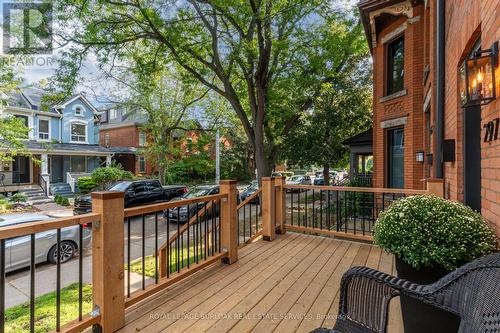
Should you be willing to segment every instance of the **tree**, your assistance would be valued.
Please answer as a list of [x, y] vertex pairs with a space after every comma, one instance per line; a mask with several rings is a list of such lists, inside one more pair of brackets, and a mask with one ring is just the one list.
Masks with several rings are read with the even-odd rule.
[[[181, 67], [190, 75], [190, 79], [199, 82], [226, 99], [239, 119], [253, 150], [259, 177], [270, 175], [280, 142], [280, 136], [289, 131], [303, 112], [309, 109], [322, 83], [333, 81], [338, 73], [354, 59], [358, 58], [360, 48], [367, 49], [358, 19], [335, 8], [326, 0], [291, 1], [279, 0], [189, 0], [185, 1], [161, 0], [116, 2], [112, 0], [91, 1], [71, 0], [59, 0], [62, 16], [60, 22], [64, 40], [81, 48], [74, 48], [70, 59], [82, 59], [82, 54], [92, 51], [100, 62], [114, 63], [130, 50], [139, 47], [143, 55], [153, 57], [155, 61], [170, 61]], [[351, 22], [341, 32], [331, 28], [331, 23], [340, 19]], [[62, 68], [61, 73], [74, 71]], [[78, 17], [78, 25], [73, 23]]]
[[343, 81], [337, 80], [337, 85], [328, 84], [324, 85], [320, 95], [315, 100], [313, 110], [299, 119], [299, 126], [295, 126], [286, 138], [283, 153], [283, 157], [287, 159], [290, 164], [302, 166], [309, 165], [319, 165], [323, 167], [323, 171], [325, 184], [329, 184], [329, 171], [331, 167], [345, 167], [348, 162], [348, 149], [341, 143], [349, 137], [367, 129], [371, 122], [371, 87], [368, 80], [354, 80], [347, 76]]
[[208, 89], [200, 89], [199, 85], [188, 83], [177, 78], [181, 76], [181, 72], [159, 66], [138, 65], [138, 62], [131, 62], [132, 67], [128, 67], [124, 70], [120, 70], [118, 74], [109, 71], [108, 76], [113, 78], [128, 92], [114, 103], [129, 110], [146, 116], [147, 121], [140, 127], [147, 135], [147, 143], [141, 150], [150, 160], [156, 162], [158, 169], [160, 183], [165, 184], [172, 157], [175, 152], [173, 144], [173, 136], [176, 131], [188, 131], [199, 127], [196, 123], [187, 119], [190, 109], [195, 107], [197, 102], [204, 98], [208, 94]]
[[[29, 156], [31, 155], [26, 148], [24, 141], [28, 139], [29, 129], [22, 120], [11, 116], [0, 117], [0, 162], [11, 162], [14, 156]], [[5, 60], [0, 58], [0, 114], [3, 113], [4, 109], [7, 105], [8, 99], [8, 95], [15, 90], [19, 80], [16, 75], [16, 70]]]

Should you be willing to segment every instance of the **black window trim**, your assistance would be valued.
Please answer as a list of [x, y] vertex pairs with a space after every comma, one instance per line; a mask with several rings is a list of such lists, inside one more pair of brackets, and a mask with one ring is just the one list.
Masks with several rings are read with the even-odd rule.
[[392, 45], [402, 39], [403, 43], [403, 70], [405, 62], [404, 60], [405, 52], [405, 33], [403, 32], [395, 36], [390, 40], [385, 43], [386, 47], [385, 48], [385, 55], [386, 55], [384, 79], [384, 96], [389, 98], [393, 96], [398, 97], [406, 95], [406, 89], [404, 83], [404, 74], [403, 77], [403, 84], [402, 88], [396, 91], [391, 91], [389, 83], [390, 81], [390, 76], [392, 79], [392, 75], [390, 72], [390, 68], [392, 67], [391, 63], [391, 59], [389, 56], [389, 52]]

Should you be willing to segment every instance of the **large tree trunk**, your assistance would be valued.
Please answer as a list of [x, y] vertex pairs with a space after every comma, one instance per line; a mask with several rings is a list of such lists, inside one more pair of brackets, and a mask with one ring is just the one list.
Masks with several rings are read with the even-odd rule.
[[330, 176], [329, 172], [330, 170], [329, 165], [325, 165], [324, 164], [323, 169], [324, 185], [326, 186], [330, 185]]

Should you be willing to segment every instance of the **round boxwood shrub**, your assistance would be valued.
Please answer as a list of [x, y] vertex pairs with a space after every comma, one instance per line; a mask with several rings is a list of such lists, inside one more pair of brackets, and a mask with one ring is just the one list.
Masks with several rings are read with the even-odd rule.
[[381, 213], [375, 225], [374, 238], [375, 243], [385, 250], [395, 255], [408, 264], [417, 269], [424, 267], [441, 267], [450, 270], [460, 266], [467, 262], [496, 250], [496, 237], [479, 213], [464, 205], [456, 202], [430, 195], [418, 195], [400, 199], [394, 202], [391, 206]]

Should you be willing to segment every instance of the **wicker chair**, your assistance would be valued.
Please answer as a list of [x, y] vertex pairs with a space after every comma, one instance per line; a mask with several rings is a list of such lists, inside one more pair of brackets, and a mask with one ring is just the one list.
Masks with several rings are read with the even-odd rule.
[[318, 333], [331, 332], [347, 333], [386, 332], [389, 301], [395, 296], [404, 295], [421, 301], [459, 316], [461, 320], [459, 329], [459, 333], [480, 332], [500, 332], [500, 253], [494, 253], [471, 262], [455, 270], [433, 284], [425, 285], [420, 285], [365, 267], [353, 267], [344, 274], [341, 284], [338, 318], [334, 329], [318, 328], [312, 332]]

